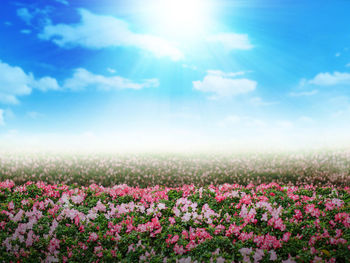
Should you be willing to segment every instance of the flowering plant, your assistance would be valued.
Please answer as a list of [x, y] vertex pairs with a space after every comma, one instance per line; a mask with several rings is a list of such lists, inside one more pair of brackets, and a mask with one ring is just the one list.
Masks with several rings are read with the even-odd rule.
[[126, 185], [118, 185], [108, 188], [94, 184], [84, 187], [29, 182], [23, 185], [15, 185], [13, 181], [0, 181], [0, 243], [0, 260], [8, 262], [63, 262], [83, 260], [90, 262], [126, 261], [137, 262], [314, 262], [346, 262], [350, 257], [350, 191], [349, 187], [316, 187], [312, 186], [286, 187], [274, 183], [246, 186], [225, 184], [217, 186], [197, 187], [190, 185], [174, 188], [156, 186], [147, 188], [130, 187]]

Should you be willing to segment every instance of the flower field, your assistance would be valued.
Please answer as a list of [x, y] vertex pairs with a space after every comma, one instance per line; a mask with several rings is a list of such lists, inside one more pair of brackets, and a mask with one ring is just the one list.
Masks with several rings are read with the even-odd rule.
[[179, 156], [134, 155], [126, 156], [78, 156], [0, 155], [0, 262], [252, 262], [350, 262], [350, 219], [349, 154], [344, 152], [304, 155], [285, 155]]
[[65, 185], [52, 185], [39, 182], [16, 185], [11, 181], [0, 182], [1, 213], [0, 218], [0, 240], [2, 244], [0, 251], [0, 259], [4, 262], [72, 262], [76, 261], [95, 262], [123, 261], [128, 262], [208, 262], [346, 262], [350, 259], [350, 189], [306, 186], [302, 187], [283, 187], [275, 183], [243, 186], [226, 184], [218, 186], [198, 187], [187, 185], [176, 188], [161, 187], [157, 186], [143, 189], [119, 185], [107, 188], [93, 184], [87, 187], [72, 187]]
[[44, 181], [52, 184], [61, 183], [87, 186], [93, 183], [100, 184], [104, 186], [113, 186], [119, 184], [126, 184], [130, 186], [146, 187], [157, 185], [176, 187], [186, 184], [193, 184], [197, 186], [217, 185], [226, 183], [246, 185], [250, 183], [257, 184], [275, 182], [281, 184], [301, 185], [305, 184], [350, 186], [350, 150], [340, 150], [338, 151], [323, 151], [288, 153], [258, 153], [212, 154], [164, 154], [160, 155], [152, 154], [61, 154], [38, 154], [0, 153], [0, 180], [12, 179], [16, 184], [23, 184], [29, 181]]

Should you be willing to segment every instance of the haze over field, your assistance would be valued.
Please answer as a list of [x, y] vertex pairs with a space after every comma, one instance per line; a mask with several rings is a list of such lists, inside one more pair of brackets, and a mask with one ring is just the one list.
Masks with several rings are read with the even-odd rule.
[[42, 0], [34, 1], [4, 1], [0, 5], [0, 146], [3, 150], [26, 149], [39, 151], [43, 149], [95, 151], [195, 151], [220, 150], [237, 151], [255, 149], [298, 149], [346, 147], [350, 145], [350, 32], [349, 1], [257, 0], [242, 1], [216, 0], [138, 0], [122, 1], [108, 0], [94, 1]]

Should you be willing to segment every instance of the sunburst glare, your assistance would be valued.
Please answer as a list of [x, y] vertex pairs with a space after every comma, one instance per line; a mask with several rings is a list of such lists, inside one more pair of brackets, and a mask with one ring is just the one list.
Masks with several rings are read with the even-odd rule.
[[203, 34], [208, 27], [212, 19], [214, 5], [212, 1], [206, 0], [179, 0], [175, 1], [171, 0], [153, 0], [150, 5], [146, 16], [151, 27], [156, 30], [161, 34], [171, 38], [182, 39], [189, 39], [197, 37], [199, 34]]

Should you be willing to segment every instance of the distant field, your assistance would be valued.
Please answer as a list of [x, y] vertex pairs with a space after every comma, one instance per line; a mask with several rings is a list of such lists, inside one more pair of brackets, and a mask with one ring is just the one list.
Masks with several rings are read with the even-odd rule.
[[280, 184], [301, 185], [307, 184], [320, 185], [327, 185], [350, 186], [350, 151], [325, 151], [301, 153], [219, 154], [117, 154], [81, 154], [77, 155], [57, 154], [43, 155], [4, 153], [0, 154], [0, 180], [10, 179], [19, 184], [29, 181], [44, 181], [48, 183], [57, 183], [87, 185], [94, 183], [110, 186], [121, 184], [143, 187], [158, 185], [177, 187], [186, 184], [194, 184], [198, 186], [215, 185], [227, 183], [234, 183], [245, 185], [250, 183], [257, 184], [275, 182]]

